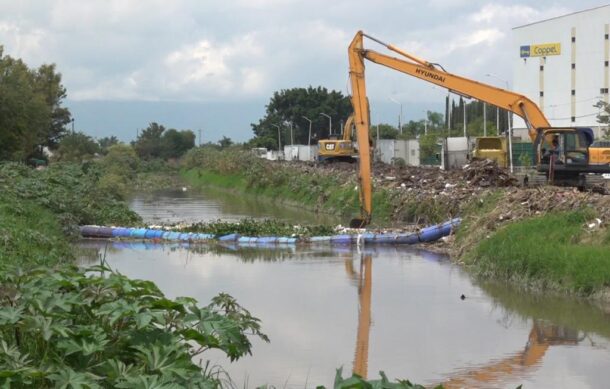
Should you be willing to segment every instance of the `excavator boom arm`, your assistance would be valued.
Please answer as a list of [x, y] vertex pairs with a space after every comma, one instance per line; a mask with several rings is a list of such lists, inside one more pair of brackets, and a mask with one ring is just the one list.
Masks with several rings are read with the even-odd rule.
[[[537, 105], [525, 96], [449, 73], [443, 70], [437, 69], [435, 65], [416, 56], [409, 54], [394, 46], [386, 44], [359, 31], [353, 39], [348, 49], [350, 82], [352, 90], [351, 99], [358, 143], [359, 161], [359, 172], [358, 176], [360, 192], [361, 218], [352, 220], [352, 227], [362, 227], [369, 223], [372, 215], [372, 196], [371, 159], [369, 135], [370, 119], [365, 80], [365, 59], [445, 88], [457, 94], [478, 99], [512, 112], [523, 118], [528, 126], [530, 138], [535, 141], [538, 128], [550, 127], [549, 122]], [[362, 39], [366, 36], [406, 59], [397, 58], [364, 48]]]

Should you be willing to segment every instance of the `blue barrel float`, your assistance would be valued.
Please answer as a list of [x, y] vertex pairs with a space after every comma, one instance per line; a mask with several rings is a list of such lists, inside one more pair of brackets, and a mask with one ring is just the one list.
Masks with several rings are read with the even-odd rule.
[[80, 226], [80, 232], [83, 237], [90, 238], [123, 238], [143, 240], [163, 240], [173, 242], [201, 242], [215, 240], [225, 243], [248, 245], [281, 245], [286, 244], [291, 245], [299, 243], [324, 244], [339, 246], [345, 246], [355, 244], [361, 245], [365, 244], [408, 245], [424, 242], [432, 242], [450, 234], [460, 225], [461, 219], [456, 217], [446, 222], [426, 227], [414, 232], [406, 233], [387, 232], [381, 233], [366, 232], [361, 234], [341, 234], [329, 236], [317, 236], [306, 238], [302, 238], [275, 236], [249, 237], [235, 233], [219, 236], [203, 233], [188, 233], [158, 229], [114, 227], [94, 226]]

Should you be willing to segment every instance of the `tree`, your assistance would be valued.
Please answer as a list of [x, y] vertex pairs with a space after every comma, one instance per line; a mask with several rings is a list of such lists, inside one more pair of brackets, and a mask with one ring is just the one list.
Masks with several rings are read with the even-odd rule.
[[222, 139], [218, 141], [219, 144], [222, 149], [227, 148], [234, 144], [234, 142], [229, 138], [225, 136], [224, 135]]
[[0, 45], [0, 145], [0, 159], [24, 160], [29, 157], [42, 155], [43, 146], [55, 147], [58, 141], [66, 131], [65, 126], [70, 120], [70, 112], [65, 108], [61, 107], [62, 100], [66, 97], [66, 90], [61, 84], [61, 75], [55, 72], [55, 65], [43, 65], [37, 69], [30, 69], [22, 60], [3, 55], [3, 47]]
[[[345, 123], [352, 110], [351, 104], [348, 98], [338, 91], [329, 91], [322, 87], [315, 88], [311, 87], [305, 88], [296, 88], [275, 92], [266, 108], [266, 115], [256, 124], [251, 125], [256, 138], [264, 138], [264, 147], [277, 149], [278, 128], [273, 125], [280, 126], [281, 143], [286, 144], [290, 142], [290, 131], [289, 123], [292, 123], [294, 141], [298, 144], [307, 144], [309, 135], [309, 122], [304, 117], [312, 119], [312, 139], [326, 139], [329, 135], [329, 120], [320, 113], [331, 116], [333, 125], [332, 132], [336, 134], [342, 133], [341, 122]], [[271, 139], [275, 140], [272, 145]]]
[[604, 101], [600, 100], [593, 106], [601, 111], [599, 113], [597, 116], [597, 122], [601, 124], [605, 124], [606, 128], [602, 129], [602, 139], [606, 140], [610, 140], [610, 127], [607, 126], [610, 122], [610, 105]]
[[59, 140], [66, 132], [66, 125], [71, 122], [72, 118], [68, 109], [61, 106], [62, 100], [67, 97], [66, 90], [61, 83], [61, 74], [55, 72], [55, 64], [44, 64], [34, 73], [36, 89], [44, 98], [47, 105], [51, 111], [50, 122], [46, 130], [44, 146], [54, 148]]
[[151, 122], [147, 128], [141, 131], [133, 145], [136, 152], [140, 158], [147, 159], [157, 158], [161, 157], [162, 151], [162, 146], [161, 137], [165, 129], [165, 127], [155, 122]]
[[119, 144], [119, 139], [115, 136], [112, 136], [108, 137], [100, 138], [98, 141], [99, 147], [100, 145], [100, 150], [103, 155], [107, 154], [110, 147]]
[[378, 127], [379, 135], [379, 139], [397, 139], [399, 133], [398, 129], [391, 125], [387, 124], [379, 124], [371, 127], [371, 136], [376, 137], [376, 132]]
[[81, 132], [74, 132], [76, 133], [71, 133], [63, 137], [59, 142], [54, 158], [55, 160], [65, 162], [81, 162], [92, 159], [100, 151], [98, 143], [91, 137]]
[[162, 135], [161, 139], [162, 157], [166, 159], [173, 158], [178, 158], [185, 154], [187, 151], [195, 146], [195, 141], [196, 137], [193, 131], [187, 130], [180, 131], [173, 129], [169, 129]]
[[190, 130], [184, 130], [180, 131], [173, 129], [166, 130], [164, 126], [152, 121], [146, 129], [142, 130], [133, 145], [139, 157], [144, 159], [165, 158], [177, 158], [185, 154], [187, 151], [195, 146], [195, 134]]

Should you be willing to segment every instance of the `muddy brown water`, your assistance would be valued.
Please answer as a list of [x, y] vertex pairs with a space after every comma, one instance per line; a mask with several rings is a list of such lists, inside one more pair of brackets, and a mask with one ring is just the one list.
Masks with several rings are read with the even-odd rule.
[[[303, 388], [321, 385], [332, 386], [336, 368], [342, 367], [346, 376], [354, 370], [375, 379], [382, 370], [390, 379], [403, 378], [427, 385], [445, 383], [446, 387], [513, 388], [521, 384], [526, 387], [602, 388], [610, 385], [610, 314], [584, 301], [528, 295], [498, 284], [480, 284], [446, 257], [409, 247], [333, 247], [324, 245], [270, 248], [176, 244], [155, 244], [144, 242], [112, 242], [85, 240], [81, 245], [94, 251], [105, 251], [108, 264], [127, 276], [154, 281], [168, 297], [193, 296], [203, 305], [220, 292], [229, 293], [261, 320], [264, 332], [272, 339], [268, 344], [257, 340], [253, 341], [253, 355], [231, 363], [218, 352], [204, 353], [203, 358], [224, 368], [236, 387], [254, 387], [265, 384], [289, 388]], [[227, 197], [216, 193], [165, 193], [156, 204], [142, 197], [134, 199], [131, 206], [150, 220], [172, 215], [200, 220], [274, 216], [264, 204], [232, 205], [225, 203]], [[292, 218], [282, 209], [277, 216], [286, 220]], [[302, 221], [303, 211], [296, 214]], [[83, 264], [96, 262], [83, 259]]]

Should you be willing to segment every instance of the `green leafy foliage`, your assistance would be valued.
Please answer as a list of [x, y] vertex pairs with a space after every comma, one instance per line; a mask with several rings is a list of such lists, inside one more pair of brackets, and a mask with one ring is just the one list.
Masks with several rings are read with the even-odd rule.
[[[342, 368], [337, 369], [335, 380], [333, 387], [335, 389], [424, 389], [425, 387], [421, 385], [414, 384], [407, 380], [398, 380], [395, 382], [390, 381], [382, 370], [379, 373], [382, 379], [376, 380], [367, 380], [355, 374], [347, 378], [342, 378]], [[434, 388], [437, 389], [442, 389], [443, 385], [439, 385]], [[317, 389], [325, 389], [325, 386], [318, 386]]]
[[[280, 139], [282, 145], [289, 143], [291, 136], [288, 122], [292, 123], [292, 136], [296, 144], [307, 144], [309, 135], [309, 123], [304, 117], [312, 119], [312, 139], [322, 139], [329, 136], [329, 119], [320, 114], [324, 113], [331, 116], [333, 125], [332, 133], [341, 133], [340, 123], [346, 121], [352, 110], [348, 97], [337, 91], [330, 91], [322, 87], [315, 88], [311, 87], [305, 88], [293, 88], [275, 92], [267, 106], [265, 116], [256, 124], [251, 124], [255, 137], [250, 143], [254, 146], [278, 150], [278, 130]], [[273, 125], [280, 125], [279, 130]]]
[[54, 147], [65, 131], [65, 125], [70, 122], [70, 112], [65, 108], [61, 107], [62, 100], [66, 97], [66, 90], [61, 84], [61, 75], [56, 72], [55, 65], [42, 65], [38, 68], [31, 69], [21, 60], [4, 55], [2, 45], [0, 48], [0, 112], [0, 160], [25, 160], [32, 156], [41, 157], [42, 146]]
[[91, 137], [81, 132], [76, 132], [65, 135], [59, 142], [58, 147], [53, 157], [54, 160], [65, 162], [82, 162], [93, 159], [100, 151], [100, 148], [97, 142]]
[[0, 384], [6, 387], [115, 388], [134, 388], [216, 387], [219, 383], [211, 372], [204, 372], [192, 359], [210, 349], [222, 350], [232, 361], [251, 353], [250, 337], [254, 336], [268, 342], [267, 336], [261, 332], [259, 321], [227, 294], [219, 294], [208, 306], [200, 307], [192, 298], [167, 299], [152, 282], [132, 280], [101, 266], [85, 270], [69, 267], [24, 271], [13, 268], [0, 272]]
[[163, 159], [177, 158], [183, 155], [188, 150], [195, 146], [195, 134], [190, 130], [179, 131], [174, 129], [166, 129], [163, 125], [153, 122], [139, 134], [137, 139], [133, 144], [137, 153], [140, 158], [146, 159], [165, 158]]
[[103, 175], [103, 171], [96, 163], [78, 164], [54, 164], [45, 170], [34, 170], [22, 165], [10, 164], [0, 164], [0, 191], [6, 196], [5, 201], [12, 199], [16, 202], [26, 200], [47, 209], [57, 216], [68, 232], [78, 224], [134, 224], [140, 221], [139, 216], [127, 208], [125, 204], [117, 199], [119, 196], [111, 190], [100, 185], [100, 179]]

